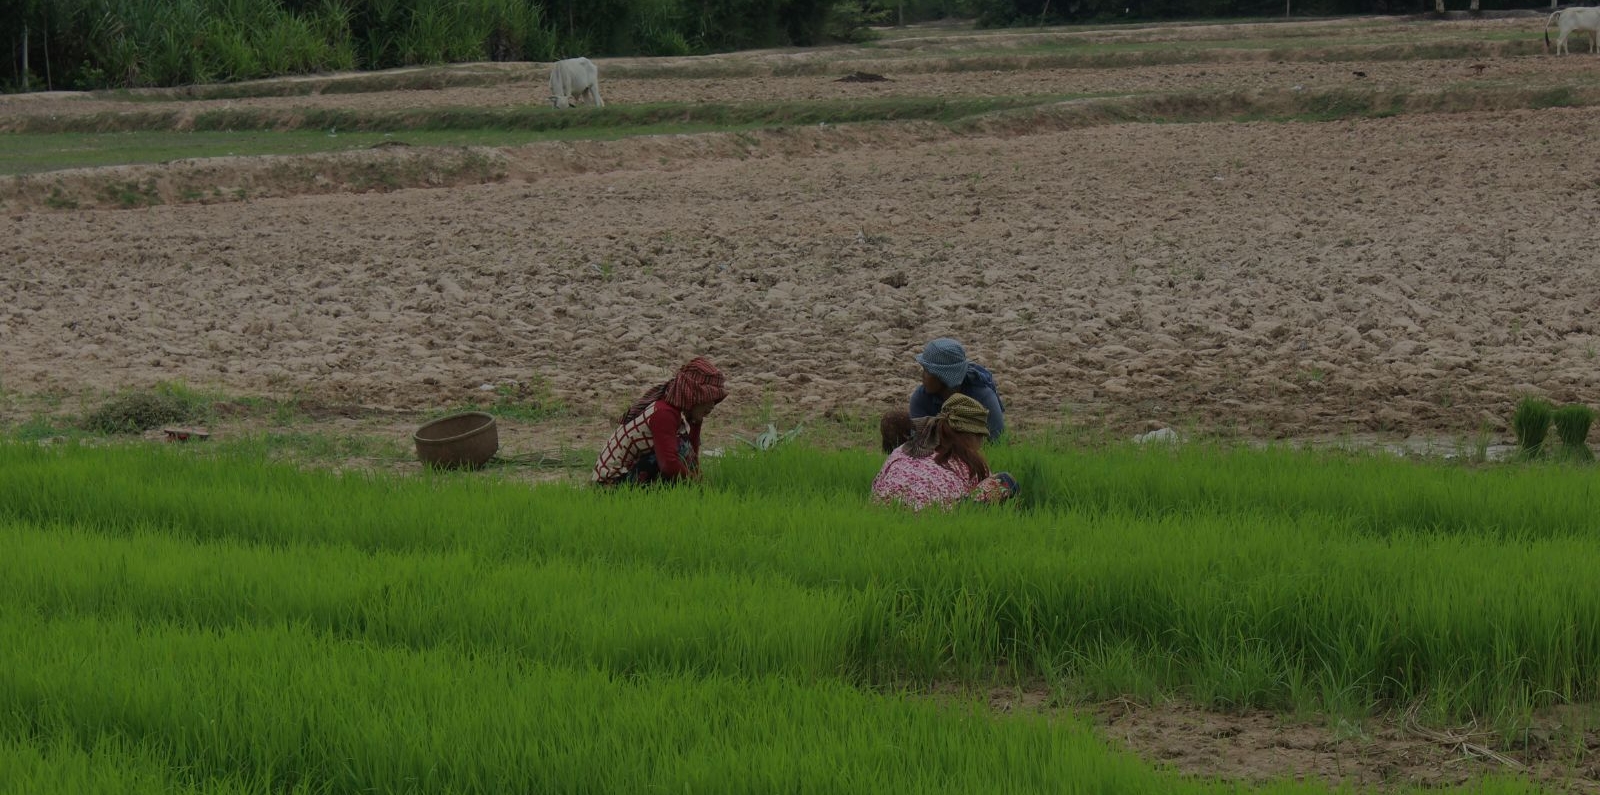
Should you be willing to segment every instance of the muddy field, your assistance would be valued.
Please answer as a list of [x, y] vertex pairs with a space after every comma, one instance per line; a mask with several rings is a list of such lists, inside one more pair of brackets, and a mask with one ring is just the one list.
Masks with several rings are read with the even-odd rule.
[[[898, 403], [914, 381], [913, 353], [931, 336], [954, 335], [995, 372], [1018, 427], [1103, 415], [1116, 428], [1187, 424], [1271, 437], [1353, 432], [1454, 434], [1502, 427], [1518, 394], [1595, 403], [1600, 382], [1600, 274], [1591, 266], [1600, 174], [1591, 146], [1600, 110], [1561, 108], [1302, 123], [1118, 124], [1068, 130], [1006, 125], [1002, 134], [958, 133], [924, 123], [790, 129], [727, 147], [728, 135], [529, 145], [502, 153], [513, 163], [537, 164], [489, 184], [107, 210], [8, 207], [0, 222], [8, 265], [0, 275], [0, 387], [15, 394], [79, 394], [177, 379], [231, 393], [300, 397], [380, 411], [437, 408], [473, 399], [485, 385], [539, 384], [579, 411], [609, 415], [688, 356], [706, 353], [730, 373], [734, 406], [773, 405], [796, 416], [867, 416]], [[603, 84], [612, 104], [874, 94], [951, 95], [1282, 88], [1332, 82], [1438, 87], [1481, 78], [1521, 85], [1583, 84], [1593, 60], [1574, 56], [1387, 62], [1186, 64], [1132, 68], [898, 74], [885, 83], [837, 83], [830, 77], [621, 78]], [[193, 102], [367, 108], [511, 105], [540, 88], [533, 75], [490, 86]], [[54, 94], [7, 100], [8, 112], [105, 113], [111, 98]], [[206, 166], [220, 188], [254, 164], [223, 160]], [[1525, 28], [1535, 37], [1539, 19], [1473, 23]]]

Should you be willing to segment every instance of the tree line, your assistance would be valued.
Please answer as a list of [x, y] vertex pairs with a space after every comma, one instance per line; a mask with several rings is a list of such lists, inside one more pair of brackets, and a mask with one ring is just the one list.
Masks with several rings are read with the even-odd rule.
[[776, 46], [804, 46], [860, 36], [867, 22], [858, 0], [0, 0], [0, 34], [10, 50], [0, 82], [8, 89], [89, 89], [222, 82], [280, 75], [472, 61], [552, 60], [575, 55], [682, 55]]
[[[471, 61], [552, 60], [569, 56], [687, 55], [766, 47], [801, 46], [872, 38], [872, 26], [951, 18], [972, 19], [985, 27], [1185, 18], [1378, 13], [1413, 13], [1429, 10], [1433, 0], [0, 0], [0, 34], [11, 56], [0, 73], [0, 87], [8, 90], [93, 89], [225, 82], [282, 75]], [[1481, 0], [1484, 9], [1542, 6], [1542, 0]]]

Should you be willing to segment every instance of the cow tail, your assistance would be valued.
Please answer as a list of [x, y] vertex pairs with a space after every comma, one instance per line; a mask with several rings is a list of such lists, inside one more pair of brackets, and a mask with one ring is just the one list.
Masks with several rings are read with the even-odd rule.
[[1556, 19], [1559, 16], [1560, 12], [1555, 12], [1550, 16], [1544, 29], [1544, 36], [1545, 50], [1547, 54], [1550, 52], [1550, 40], [1548, 35], [1550, 26]]

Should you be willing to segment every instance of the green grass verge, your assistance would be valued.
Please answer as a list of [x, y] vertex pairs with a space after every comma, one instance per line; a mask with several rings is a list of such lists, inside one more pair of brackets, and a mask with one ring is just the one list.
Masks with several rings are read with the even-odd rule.
[[862, 101], [676, 105], [656, 104], [558, 113], [546, 107], [504, 111], [443, 109], [380, 113], [345, 111], [215, 111], [195, 116], [192, 131], [172, 131], [176, 118], [173, 114], [126, 114], [29, 120], [21, 124], [32, 131], [0, 134], [0, 174], [33, 174], [69, 168], [164, 162], [180, 159], [231, 156], [319, 154], [401, 145], [421, 147], [512, 146], [548, 140], [606, 140], [631, 136], [750, 130], [770, 127], [894, 120], [950, 121], [999, 110], [1028, 107], [1065, 98], [1064, 97], [911, 98]]
[[[1512, 737], [1538, 707], [1600, 697], [1600, 595], [1591, 582], [1600, 558], [1593, 468], [1544, 465], [1462, 468], [1360, 456], [1209, 448], [1072, 450], [1000, 446], [994, 463], [1021, 475], [1025, 500], [1007, 507], [920, 515], [869, 505], [864, 493], [881, 457], [865, 451], [826, 453], [795, 446], [712, 461], [704, 487], [616, 492], [508, 484], [487, 473], [344, 477], [274, 465], [237, 451], [137, 446], [0, 447], [0, 761], [27, 792], [196, 790], [229, 792], [782, 790], [834, 792], [1033, 791], [1212, 791], [1213, 786], [1169, 778], [1103, 747], [1081, 726], [896, 698], [897, 688], [914, 683], [1047, 680], [1064, 699], [1177, 696], [1224, 708], [1320, 710], [1356, 718], [1420, 701], [1430, 719], [1482, 718]], [[1480, 791], [1524, 791], [1500, 781]]]
[[[1600, 697], [1600, 597], [1588, 583], [1600, 556], [1591, 509], [1600, 488], [1588, 470], [1512, 467], [1471, 470], [1275, 451], [1049, 453], [1029, 447], [998, 450], [997, 464], [1025, 474], [1026, 505], [944, 519], [870, 507], [863, 496], [878, 459], [864, 452], [823, 453], [795, 448], [719, 462], [706, 489], [619, 493], [503, 485], [486, 476], [442, 475], [421, 480], [336, 477], [266, 465], [252, 459], [136, 449], [54, 451], [9, 444], [1, 449], [0, 519], [15, 560], [6, 571], [5, 601], [25, 611], [133, 612], [129, 619], [203, 625], [289, 621], [364, 641], [429, 646], [464, 642], [557, 663], [649, 670], [790, 674], [870, 683], [990, 678], [1002, 665], [1092, 696], [1175, 693], [1210, 704], [1361, 713], [1422, 698], [1437, 716], [1475, 715], [1513, 723], [1544, 703]], [[811, 617], [778, 630], [779, 615]]]

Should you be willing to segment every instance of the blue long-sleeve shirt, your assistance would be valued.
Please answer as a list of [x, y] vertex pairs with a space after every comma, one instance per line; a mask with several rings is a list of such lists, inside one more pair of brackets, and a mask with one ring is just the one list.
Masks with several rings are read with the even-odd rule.
[[[962, 384], [955, 391], [977, 400], [988, 412], [987, 422], [990, 441], [998, 440], [1005, 427], [1003, 405], [995, 389], [991, 386], [992, 380], [980, 367], [972, 366]], [[942, 407], [946, 397], [930, 395], [921, 385], [911, 394], [909, 412], [912, 419], [936, 415]]]

